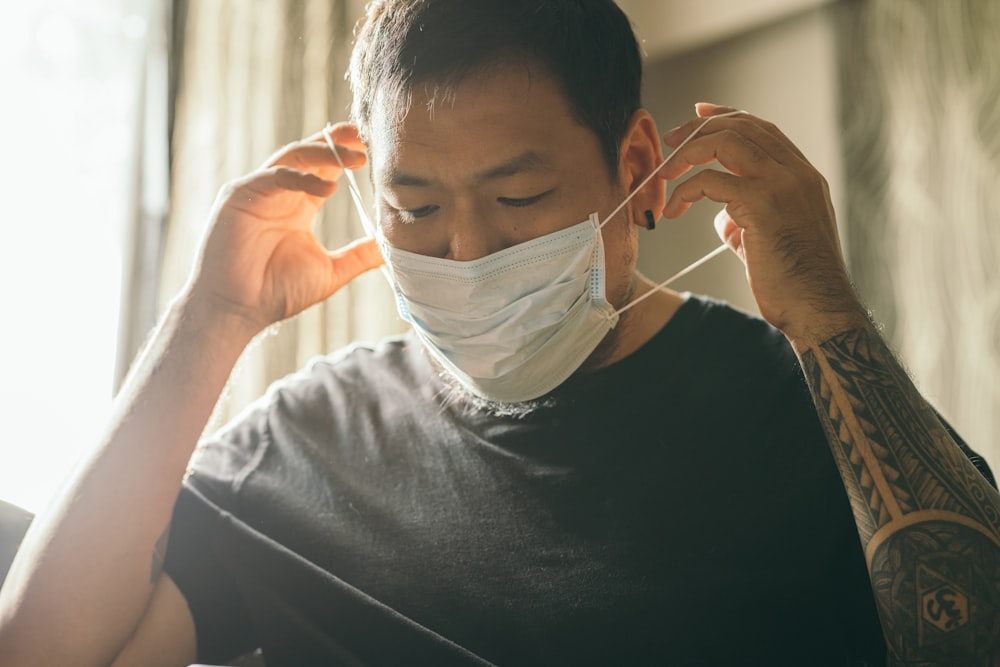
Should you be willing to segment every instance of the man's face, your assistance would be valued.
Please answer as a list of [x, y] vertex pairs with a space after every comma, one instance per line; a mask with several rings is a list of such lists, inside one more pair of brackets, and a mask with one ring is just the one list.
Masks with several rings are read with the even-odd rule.
[[[391, 245], [416, 253], [462, 261], [470, 261], [583, 221], [595, 210], [606, 216], [626, 196], [618, 175], [610, 175], [595, 134], [572, 117], [569, 106], [559, 87], [547, 76], [520, 63], [471, 74], [455, 89], [454, 94], [429, 108], [425, 86], [416, 85], [411, 106], [401, 123], [391, 124], [386, 116], [373, 117], [370, 151], [379, 224]], [[607, 264], [607, 293], [613, 304], [624, 299], [635, 253], [635, 235], [623, 216], [604, 227]]]

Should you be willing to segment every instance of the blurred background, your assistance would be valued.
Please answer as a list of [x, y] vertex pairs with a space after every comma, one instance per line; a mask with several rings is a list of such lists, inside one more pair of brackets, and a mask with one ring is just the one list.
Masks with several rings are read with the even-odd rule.
[[[344, 79], [354, 24], [364, 10], [360, 0], [37, 0], [0, 7], [1, 191], [5, 209], [0, 268], [3, 324], [0, 328], [0, 408], [5, 429], [0, 444], [0, 499], [39, 511], [84, 450], [98, 438], [114, 394], [130, 362], [185, 275], [218, 186], [254, 168], [278, 147], [346, 116], [350, 97]], [[848, 263], [859, 290], [922, 391], [995, 470], [1000, 472], [1000, 257], [1000, 3], [985, 0], [620, 0], [642, 40], [647, 62], [645, 101], [664, 131], [689, 119], [698, 100], [743, 107], [778, 124], [830, 181]], [[382, 276], [371, 274], [258, 340], [240, 362], [212, 422], [217, 427], [264, 390], [269, 382], [355, 339], [372, 340], [403, 329]], [[661, 280], [719, 244], [711, 223], [718, 206], [702, 202], [685, 217], [642, 236], [640, 270]], [[755, 311], [740, 261], [725, 254], [676, 285]], [[328, 203], [317, 222], [318, 235], [332, 248], [363, 235], [345, 190]]]

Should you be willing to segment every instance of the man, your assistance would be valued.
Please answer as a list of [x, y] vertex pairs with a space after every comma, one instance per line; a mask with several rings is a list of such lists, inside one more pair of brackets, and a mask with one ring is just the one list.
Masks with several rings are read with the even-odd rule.
[[[268, 664], [871, 664], [892, 663], [996, 665], [1000, 499], [893, 360], [850, 288], [825, 183], [788, 139], [766, 121], [711, 105], [662, 140], [673, 148], [714, 115], [665, 167], [656, 124], [639, 105], [640, 56], [626, 19], [609, 0], [389, 0], [371, 4], [351, 62], [355, 122], [309, 138], [278, 151], [262, 169], [222, 189], [192, 278], [169, 310], [122, 392], [106, 438], [28, 537], [0, 600], [1, 664], [147, 665], [226, 661], [261, 646]], [[339, 352], [286, 381], [198, 451], [182, 484], [197, 439], [239, 353], [256, 333], [330, 295], [358, 274], [381, 264], [383, 252], [412, 335]], [[709, 301], [661, 290], [636, 273], [637, 229], [706, 197], [725, 204], [718, 232], [743, 261], [765, 323]], [[375, 182], [378, 235], [329, 254], [312, 236], [310, 223], [342, 172], [363, 164], [366, 149]], [[662, 182], [715, 160], [722, 166], [684, 179], [667, 199]]]

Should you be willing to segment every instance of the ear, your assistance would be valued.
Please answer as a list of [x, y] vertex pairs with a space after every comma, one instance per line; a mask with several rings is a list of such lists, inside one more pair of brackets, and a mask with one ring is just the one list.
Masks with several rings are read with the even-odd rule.
[[[620, 181], [624, 190], [630, 194], [638, 188], [642, 182], [652, 174], [664, 159], [658, 131], [654, 120], [646, 109], [638, 109], [631, 117], [622, 143], [619, 170]], [[657, 220], [661, 217], [666, 201], [666, 193], [662, 178], [655, 176], [633, 198], [628, 205], [631, 217], [635, 224], [645, 227], [646, 223], [645, 211], [650, 210]]]

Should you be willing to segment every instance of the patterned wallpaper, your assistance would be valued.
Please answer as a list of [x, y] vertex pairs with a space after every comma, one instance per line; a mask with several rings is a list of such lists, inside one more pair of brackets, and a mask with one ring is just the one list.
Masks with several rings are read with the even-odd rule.
[[841, 121], [844, 137], [847, 207], [841, 211], [854, 278], [885, 332], [923, 392], [996, 471], [1000, 466], [1000, 241], [1000, 2], [989, 0], [858, 0], [842, 3], [838, 28], [841, 66]]

